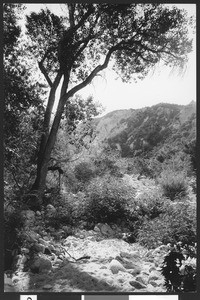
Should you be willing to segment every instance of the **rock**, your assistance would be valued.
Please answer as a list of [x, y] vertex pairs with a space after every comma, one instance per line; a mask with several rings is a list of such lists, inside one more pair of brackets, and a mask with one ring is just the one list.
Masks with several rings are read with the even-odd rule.
[[36, 211], [35, 215], [37, 216], [41, 216], [41, 212], [40, 211]]
[[23, 236], [26, 241], [31, 242], [37, 242], [38, 240], [41, 236], [37, 233], [33, 231], [27, 231], [23, 233]]
[[146, 288], [146, 285], [141, 283], [142, 282], [140, 282], [136, 280], [132, 280], [134, 281], [129, 281], [129, 284], [135, 288], [136, 289], [142, 289]]
[[46, 247], [50, 246], [49, 245], [49, 243], [42, 238], [41, 237], [38, 239], [38, 243], [39, 243], [45, 246]]
[[36, 243], [33, 248], [34, 248], [35, 251], [39, 252], [44, 253], [45, 249], [45, 246], [44, 245], [40, 243]]
[[148, 282], [150, 282], [152, 279], [153, 281], [156, 280], [160, 279], [161, 275], [162, 274], [157, 273], [159, 272], [152, 271], [150, 275], [149, 274], [149, 278]]
[[31, 251], [27, 248], [21, 248], [21, 252], [25, 254], [27, 254]]
[[135, 258], [137, 259], [140, 258], [140, 255], [138, 251], [130, 252], [131, 253], [121, 251], [120, 254], [121, 257], [128, 258], [128, 259]]
[[52, 264], [50, 260], [48, 258], [42, 257], [37, 256], [34, 260], [30, 267], [31, 271], [34, 273], [41, 273], [49, 271], [52, 269]]
[[103, 235], [109, 236], [113, 236], [114, 234], [114, 232], [111, 227], [107, 224], [103, 224], [100, 226], [100, 230]]
[[63, 230], [66, 235], [72, 235], [73, 231], [71, 226], [68, 226], [66, 225], [62, 227]]
[[159, 286], [158, 285], [155, 281], [151, 280], [150, 279], [149, 284], [150, 284], [155, 287]]
[[141, 268], [140, 267], [136, 267], [133, 269], [128, 270], [128, 271], [131, 275], [135, 277], [136, 275], [140, 274], [141, 270]]
[[30, 228], [30, 227], [34, 225], [35, 221], [35, 212], [31, 210], [23, 210], [21, 213], [21, 217], [23, 221], [24, 225], [24, 227]]
[[117, 260], [113, 259], [110, 263], [109, 267], [113, 274], [117, 274], [119, 271], [126, 272], [127, 272], [127, 271], [121, 263]]
[[137, 279], [135, 280], [145, 285], [147, 285], [148, 281], [147, 283], [147, 276], [141, 275], [137, 275], [135, 279]]
[[100, 269], [107, 269], [107, 267], [105, 266], [101, 266]]
[[151, 272], [156, 270], [156, 267], [152, 266], [149, 268], [149, 272], [151, 273]]
[[56, 214], [57, 210], [56, 209], [53, 205], [49, 204], [46, 206], [46, 217], [48, 218], [52, 217]]
[[23, 271], [24, 270], [24, 266], [27, 260], [27, 257], [24, 255], [17, 255], [16, 258], [15, 266], [17, 270]]
[[49, 284], [46, 284], [43, 288], [43, 289], [48, 290], [52, 289], [53, 286]]
[[140, 265], [139, 267], [138, 263], [136, 263], [130, 260], [125, 260], [127, 261], [123, 261], [123, 266], [127, 269], [133, 269], [137, 268], [141, 270]]
[[100, 231], [99, 227], [97, 226], [95, 226], [94, 229], [94, 231], [99, 233]]

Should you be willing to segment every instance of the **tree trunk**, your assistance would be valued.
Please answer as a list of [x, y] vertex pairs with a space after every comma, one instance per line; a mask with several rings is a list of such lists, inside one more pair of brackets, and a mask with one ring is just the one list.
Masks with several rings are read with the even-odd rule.
[[[40, 203], [42, 201], [42, 197], [44, 193], [46, 184], [46, 179], [48, 171], [48, 164], [50, 160], [52, 150], [53, 150], [56, 140], [56, 138], [64, 108], [66, 101], [67, 100], [63, 97], [65, 94], [68, 86], [69, 80], [69, 74], [66, 75], [68, 76], [65, 75], [61, 90], [60, 98], [57, 109], [52, 126], [50, 132], [46, 131], [41, 141], [40, 148], [40, 150], [38, 154], [37, 173], [36, 179], [32, 188], [32, 191], [34, 191], [39, 199]], [[50, 123], [50, 118], [49, 121]]]

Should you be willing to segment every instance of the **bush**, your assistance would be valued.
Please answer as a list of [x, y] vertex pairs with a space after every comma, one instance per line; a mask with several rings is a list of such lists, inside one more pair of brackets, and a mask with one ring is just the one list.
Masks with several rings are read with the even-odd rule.
[[171, 200], [173, 201], [174, 200], [178, 197], [183, 197], [187, 195], [187, 191], [188, 187], [186, 180], [186, 176], [185, 176], [184, 172], [180, 173], [167, 170], [162, 172], [160, 180], [158, 180], [162, 188], [164, 196], [165, 196]]
[[85, 209], [85, 215], [89, 221], [97, 223], [101, 222], [112, 223], [116, 223], [120, 220], [124, 220], [126, 221], [128, 213], [129, 207], [130, 206], [135, 194], [135, 190], [129, 186], [128, 186], [121, 180], [116, 178], [109, 175], [106, 175], [102, 177], [97, 177], [93, 179], [86, 189], [86, 195], [87, 201]]
[[[180, 242], [176, 245], [174, 245], [173, 249], [165, 256], [163, 264], [161, 270], [162, 274], [165, 278], [165, 287], [167, 288], [167, 292], [191, 292], [196, 291], [196, 246], [190, 246], [186, 245], [180, 246]], [[185, 259], [185, 253], [187, 253], [187, 259]], [[191, 249], [188, 252], [188, 246]]]
[[75, 166], [74, 172], [76, 177], [79, 181], [80, 181], [84, 183], [90, 181], [90, 179], [94, 176], [94, 172], [93, 168], [91, 164], [87, 162], [82, 162]]
[[168, 243], [172, 243], [174, 244], [180, 241], [185, 244], [191, 244], [196, 242], [196, 207], [191, 205], [190, 203], [177, 203], [166, 206], [166, 212], [161, 214], [160, 216], [152, 220], [146, 219], [142, 225], [138, 232], [138, 242], [150, 248], [156, 248], [161, 243], [167, 244]]
[[144, 192], [134, 201], [138, 208], [137, 212], [142, 216], [144, 216], [148, 219], [153, 219], [157, 217], [166, 210], [166, 203], [167, 199], [164, 199], [159, 191], [153, 191], [150, 193]]

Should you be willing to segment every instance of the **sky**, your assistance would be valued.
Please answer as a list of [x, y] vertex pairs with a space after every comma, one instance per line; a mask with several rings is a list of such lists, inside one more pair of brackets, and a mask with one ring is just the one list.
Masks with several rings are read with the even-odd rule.
[[[103, 72], [102, 77], [99, 76], [94, 79], [91, 84], [78, 93], [84, 97], [92, 95], [95, 101], [101, 103], [104, 108], [104, 111], [102, 115], [114, 110], [125, 109], [136, 109], [157, 104], [162, 102], [186, 105], [190, 103], [192, 100], [196, 101], [196, 42], [194, 34], [193, 50], [189, 55], [189, 60], [185, 68], [184, 72], [181, 73], [176, 70], [173, 70], [166, 66], [158, 65], [152, 70], [148, 74], [145, 79], [141, 80], [136, 83], [133, 82], [129, 84], [123, 83], [119, 77], [114, 73], [109, 65], [107, 69]], [[188, 11], [188, 16], [196, 15], [196, 4], [173, 4]], [[56, 4], [48, 4], [48, 7], [60, 14], [62, 14], [61, 7]], [[28, 4], [28, 11], [40, 9], [42, 5], [34, 4]]]
[[[163, 102], [185, 105], [189, 104], [192, 100], [196, 101], [196, 44], [195, 37], [194, 35], [193, 50], [191, 54], [190, 52], [188, 62], [183, 73], [178, 72], [178, 70], [173, 70], [165, 66], [159, 65], [146, 76], [146, 78], [136, 83], [133, 82], [130, 84], [123, 83], [109, 67], [104, 73], [105, 77], [104, 79], [97, 77], [92, 85], [83, 91], [83, 95], [93, 94], [95, 100], [99, 101], [105, 108], [104, 114], [114, 110], [131, 108], [136, 109], [157, 104]], [[196, 8], [195, 4], [182, 4], [180, 5], [176, 5], [187, 10], [189, 15], [196, 15]]]

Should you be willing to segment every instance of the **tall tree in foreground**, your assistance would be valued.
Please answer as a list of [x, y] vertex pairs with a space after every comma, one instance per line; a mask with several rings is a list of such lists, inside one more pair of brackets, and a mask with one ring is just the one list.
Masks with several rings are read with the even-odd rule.
[[[37, 162], [37, 174], [33, 189], [40, 197], [44, 192], [49, 160], [56, 140], [56, 136], [64, 110], [73, 95], [89, 84], [103, 70], [112, 62], [113, 69], [119, 74], [124, 81], [130, 81], [138, 76], [139, 78], [144, 77], [155, 64], [162, 60], [166, 65], [182, 67], [187, 60], [187, 54], [192, 50], [192, 42], [188, 36], [188, 29], [189, 23], [186, 12], [175, 7], [170, 9], [162, 4], [98, 4], [76, 3], [66, 3], [66, 17], [60, 18], [47, 9], [27, 16], [27, 33], [33, 44], [30, 50], [37, 60], [39, 67], [49, 86], [49, 96], [43, 122], [43, 130]], [[60, 83], [62, 83], [57, 109], [52, 122], [51, 123], [52, 110], [55, 100], [55, 94]]]

